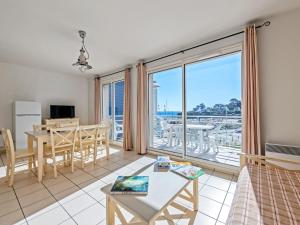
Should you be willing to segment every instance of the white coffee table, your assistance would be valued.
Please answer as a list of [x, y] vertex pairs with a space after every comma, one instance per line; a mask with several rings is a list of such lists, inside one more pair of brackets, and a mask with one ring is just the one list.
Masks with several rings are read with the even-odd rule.
[[[153, 164], [137, 175], [142, 175], [149, 176], [149, 182], [148, 193], [146, 196], [128, 195], [114, 195], [110, 193], [112, 187], [112, 183], [100, 189], [106, 194], [106, 217], [107, 225], [115, 225], [115, 214], [123, 224], [130, 225], [130, 224], [139, 225], [145, 224], [154, 225], [156, 220], [167, 208], [174, 200], [177, 196], [193, 203], [194, 212], [198, 210], [198, 178], [192, 181], [170, 171], [166, 172], [155, 172], [155, 168]], [[120, 206], [135, 216], [132, 220], [128, 222], [118, 206]], [[193, 193], [186, 189], [191, 182], [193, 183]], [[182, 195], [183, 191], [187, 195]]]

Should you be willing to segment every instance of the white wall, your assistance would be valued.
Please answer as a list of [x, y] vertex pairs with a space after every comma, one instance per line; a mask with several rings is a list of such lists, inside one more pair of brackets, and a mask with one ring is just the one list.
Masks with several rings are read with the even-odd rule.
[[88, 124], [88, 79], [83, 77], [59, 74], [13, 64], [0, 63], [0, 128], [4, 127], [7, 128], [12, 128], [12, 103], [17, 100], [39, 101], [42, 106], [42, 118], [49, 118], [49, 104], [58, 104], [75, 105], [76, 117], [79, 117], [82, 124]]
[[270, 18], [271, 24], [268, 28], [261, 29], [258, 34], [259, 67], [261, 102], [261, 117], [262, 143], [268, 142], [300, 146], [300, 37], [300, 9], [294, 11]]
[[95, 83], [94, 79], [89, 79], [88, 82], [88, 106], [89, 110], [88, 115], [88, 120], [89, 124], [93, 124], [95, 121]]

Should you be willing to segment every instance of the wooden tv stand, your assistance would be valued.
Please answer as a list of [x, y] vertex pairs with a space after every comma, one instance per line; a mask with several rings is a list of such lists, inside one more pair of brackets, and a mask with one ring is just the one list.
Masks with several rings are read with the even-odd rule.
[[60, 119], [45, 119], [44, 122], [46, 125], [55, 125], [57, 127], [75, 126], [79, 126], [79, 118], [62, 118]]

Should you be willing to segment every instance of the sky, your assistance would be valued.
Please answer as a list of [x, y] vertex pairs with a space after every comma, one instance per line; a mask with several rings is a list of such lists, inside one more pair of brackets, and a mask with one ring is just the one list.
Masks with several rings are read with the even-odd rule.
[[[186, 65], [186, 97], [187, 111], [192, 110], [197, 104], [204, 103], [208, 107], [212, 107], [213, 105], [218, 103], [225, 104], [229, 103], [229, 100], [233, 98], [241, 99], [241, 53], [240, 52], [232, 54]], [[159, 107], [157, 111], [164, 111], [164, 105], [167, 105], [167, 111], [182, 111], [182, 67], [159, 72], [153, 74], [153, 79], [159, 85], [158, 90], [157, 99]]]

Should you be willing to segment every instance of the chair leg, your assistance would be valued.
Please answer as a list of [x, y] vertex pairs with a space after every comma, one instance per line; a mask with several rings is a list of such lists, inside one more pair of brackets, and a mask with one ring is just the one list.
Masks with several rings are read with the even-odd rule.
[[56, 160], [55, 154], [53, 154], [52, 156], [53, 164], [54, 176], [56, 179], [57, 175], [57, 171]]
[[95, 145], [93, 151], [93, 157], [94, 165], [96, 165], [97, 151], [97, 145]]
[[83, 153], [85, 151], [82, 149], [80, 149], [81, 159], [81, 168], [84, 168], [84, 161], [85, 157]]
[[63, 156], [64, 166], [66, 166], [66, 152], [67, 154], [66, 150], [63, 154]]
[[28, 170], [31, 171], [32, 171], [32, 166], [33, 162], [32, 157], [29, 157], [28, 160]]
[[13, 164], [12, 163], [10, 171], [11, 175], [10, 173], [9, 186], [11, 187], [13, 185], [14, 181], [15, 165]]
[[47, 158], [44, 158], [43, 167], [43, 175], [44, 177], [47, 172], [48, 170]]
[[32, 156], [34, 170], [35, 174], [37, 171], [36, 162], [35, 155]]
[[9, 179], [11, 171], [11, 167], [9, 162], [7, 162], [7, 166], [6, 175], [6, 181], [9, 181]]
[[73, 174], [74, 170], [74, 152], [71, 152], [71, 158], [70, 156], [71, 160], [71, 171]]
[[71, 156], [70, 152], [67, 152], [67, 159], [68, 157], [67, 162], [68, 164], [66, 165], [70, 166], [71, 164]]

